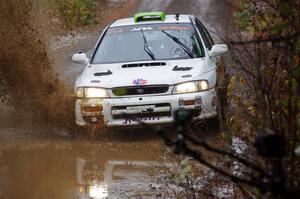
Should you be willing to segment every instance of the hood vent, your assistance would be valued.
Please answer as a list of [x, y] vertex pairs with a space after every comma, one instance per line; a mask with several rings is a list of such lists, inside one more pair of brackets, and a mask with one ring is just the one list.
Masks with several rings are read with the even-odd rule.
[[113, 73], [109, 70], [106, 72], [100, 72], [93, 74], [96, 76], [103, 76], [112, 75]]
[[176, 66], [171, 70], [176, 71], [189, 71], [190, 70], [194, 68], [192, 67], [180, 67]]
[[152, 62], [148, 63], [140, 63], [126, 64], [122, 65], [122, 68], [127, 68], [140, 67], [144, 67], [159, 66], [164, 66], [168, 65], [164, 62]]

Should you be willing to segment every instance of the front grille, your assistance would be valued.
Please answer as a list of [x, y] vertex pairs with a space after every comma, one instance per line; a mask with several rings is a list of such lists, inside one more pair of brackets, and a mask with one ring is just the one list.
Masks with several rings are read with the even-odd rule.
[[154, 118], [167, 117], [171, 117], [172, 115], [172, 111], [171, 104], [167, 103], [158, 103], [160, 104], [141, 105], [121, 106], [113, 106], [112, 109], [112, 115], [114, 119], [132, 119], [143, 118], [147, 118], [150, 120]]
[[[131, 105], [129, 106], [113, 106], [112, 110], [123, 110], [128, 108], [126, 107], [134, 107], [145, 106], [143, 105]], [[167, 107], [171, 107], [170, 103], [158, 103], [160, 104], [155, 104], [154, 105], [156, 108]], [[154, 104], [150, 104], [149, 106], [150, 106]], [[145, 105], [147, 106], [149, 104]]]
[[113, 94], [116, 96], [120, 96], [135, 95], [139, 95], [156, 94], [160, 94], [168, 92], [169, 88], [169, 86], [167, 85], [161, 85], [157, 86], [150, 86], [132, 87], [121, 87], [112, 89]]
[[113, 118], [116, 119], [123, 119], [130, 118], [128, 119], [144, 118], [149, 118], [150, 121], [152, 118], [159, 117], [171, 117], [171, 112], [165, 112], [163, 113], [140, 113], [124, 115], [114, 115]]

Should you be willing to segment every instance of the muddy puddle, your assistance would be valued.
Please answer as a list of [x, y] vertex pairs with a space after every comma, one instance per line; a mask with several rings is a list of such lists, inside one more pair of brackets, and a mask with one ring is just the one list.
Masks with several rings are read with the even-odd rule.
[[[171, 155], [167, 150], [158, 136], [152, 135], [141, 136], [137, 135], [120, 133], [122, 134], [111, 135], [110, 139], [115, 141], [101, 140], [93, 141], [86, 139], [79, 139], [67, 141], [65, 139], [41, 140], [18, 144], [18, 147], [7, 148], [0, 151], [0, 199], [6, 198], [59, 199], [84, 199], [92, 197], [97, 198], [141, 198], [161, 198], [162, 191], [163, 176], [165, 176], [167, 168], [172, 166], [174, 162]], [[143, 132], [135, 132], [138, 134]]]

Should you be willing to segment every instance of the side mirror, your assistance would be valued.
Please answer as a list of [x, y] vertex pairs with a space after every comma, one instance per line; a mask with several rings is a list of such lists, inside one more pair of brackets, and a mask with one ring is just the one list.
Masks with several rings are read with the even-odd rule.
[[72, 60], [74, 63], [81, 64], [87, 64], [89, 61], [89, 59], [85, 53], [77, 53], [72, 56]]
[[215, 57], [220, 56], [224, 54], [228, 51], [228, 46], [225, 44], [215, 44], [217, 45], [213, 45], [211, 50], [209, 52], [209, 56], [211, 57]]

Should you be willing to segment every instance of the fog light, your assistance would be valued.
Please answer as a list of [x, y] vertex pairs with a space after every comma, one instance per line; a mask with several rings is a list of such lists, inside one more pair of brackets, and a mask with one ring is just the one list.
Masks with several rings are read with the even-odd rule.
[[190, 106], [195, 105], [195, 100], [186, 100], [188, 101], [184, 101], [184, 105], [186, 106]]
[[97, 122], [97, 117], [92, 117], [91, 121], [93, 122]]
[[87, 116], [83, 116], [84, 121], [88, 123], [95, 124], [103, 121], [103, 116], [102, 115], [96, 116], [93, 115], [89, 116], [85, 115]]
[[85, 112], [102, 112], [103, 108], [102, 106], [85, 106], [81, 109]]

